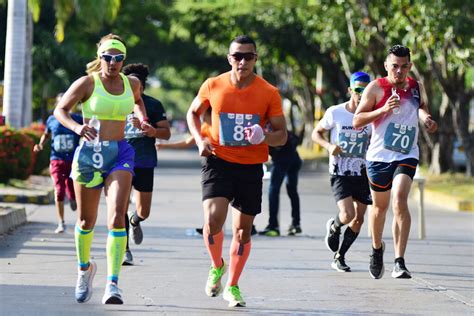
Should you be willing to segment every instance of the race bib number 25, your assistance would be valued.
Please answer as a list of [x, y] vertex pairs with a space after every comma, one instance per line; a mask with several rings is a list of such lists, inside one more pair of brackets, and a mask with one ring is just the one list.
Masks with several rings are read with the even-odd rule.
[[220, 126], [219, 135], [221, 145], [230, 146], [247, 146], [251, 144], [248, 141], [245, 136], [245, 128], [251, 126], [260, 122], [260, 116], [257, 114], [249, 114], [227, 113], [219, 113]]

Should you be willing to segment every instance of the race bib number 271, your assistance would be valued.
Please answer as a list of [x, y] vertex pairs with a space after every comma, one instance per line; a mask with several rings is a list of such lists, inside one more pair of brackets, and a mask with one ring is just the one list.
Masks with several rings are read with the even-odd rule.
[[219, 135], [221, 145], [230, 146], [247, 146], [251, 144], [248, 141], [245, 136], [245, 128], [251, 126], [260, 122], [260, 116], [257, 114], [249, 114], [227, 113], [219, 113], [220, 126]]

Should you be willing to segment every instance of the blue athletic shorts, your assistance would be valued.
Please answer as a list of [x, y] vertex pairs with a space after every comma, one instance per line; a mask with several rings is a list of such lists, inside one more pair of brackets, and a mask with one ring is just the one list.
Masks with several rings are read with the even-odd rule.
[[414, 177], [418, 163], [418, 160], [413, 158], [409, 158], [399, 161], [395, 161], [388, 163], [383, 162], [367, 161], [367, 170], [370, 186], [373, 191], [382, 192], [390, 190], [392, 186], [392, 182], [395, 176], [399, 174], [404, 174], [408, 175], [412, 179]]
[[134, 176], [134, 157], [135, 153], [133, 147], [124, 140], [119, 141], [101, 141], [100, 151], [95, 151], [93, 145], [85, 141], [81, 141], [75, 152], [72, 165], [71, 178], [75, 181], [86, 186], [88, 188], [99, 188], [103, 187], [105, 178], [114, 171], [121, 170], [129, 171]]

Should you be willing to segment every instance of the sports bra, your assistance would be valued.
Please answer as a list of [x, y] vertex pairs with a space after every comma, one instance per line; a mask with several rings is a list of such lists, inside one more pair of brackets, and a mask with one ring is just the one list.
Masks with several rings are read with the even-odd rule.
[[95, 114], [99, 120], [109, 120], [124, 121], [127, 115], [132, 113], [135, 102], [133, 92], [128, 78], [124, 74], [120, 73], [120, 75], [124, 84], [124, 92], [120, 95], [113, 95], [107, 92], [102, 82], [99, 77], [99, 72], [93, 73], [94, 85], [94, 89], [92, 95], [83, 103], [82, 107], [83, 117], [89, 119]]

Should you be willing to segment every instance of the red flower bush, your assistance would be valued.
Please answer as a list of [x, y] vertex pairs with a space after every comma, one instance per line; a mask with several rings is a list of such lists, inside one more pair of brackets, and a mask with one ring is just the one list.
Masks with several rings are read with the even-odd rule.
[[[43, 150], [37, 153], [32, 153], [34, 154], [33, 159], [33, 167], [32, 174], [41, 174], [45, 168], [49, 167], [51, 146], [51, 140], [47, 140], [43, 147]], [[20, 132], [28, 136], [33, 140], [33, 144], [38, 144], [41, 137], [45, 130], [45, 125], [38, 123], [32, 123], [29, 127], [21, 129]]]
[[0, 183], [6, 183], [10, 178], [26, 179], [31, 175], [34, 165], [34, 155], [33, 150], [34, 142], [28, 135], [21, 133], [7, 126], [0, 126]]

